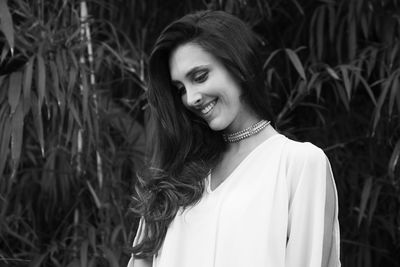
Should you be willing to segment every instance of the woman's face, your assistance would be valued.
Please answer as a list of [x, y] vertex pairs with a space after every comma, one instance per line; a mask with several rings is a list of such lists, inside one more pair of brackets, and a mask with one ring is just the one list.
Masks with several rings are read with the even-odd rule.
[[254, 123], [256, 119], [250, 109], [241, 99], [242, 90], [237, 82], [234, 78], [228, 71], [214, 56], [207, 52], [200, 46], [194, 43], [186, 43], [176, 48], [172, 53], [169, 60], [169, 65], [171, 80], [172, 83], [181, 96], [184, 106], [198, 116], [204, 119], [212, 130], [219, 131], [233, 132], [241, 130]]

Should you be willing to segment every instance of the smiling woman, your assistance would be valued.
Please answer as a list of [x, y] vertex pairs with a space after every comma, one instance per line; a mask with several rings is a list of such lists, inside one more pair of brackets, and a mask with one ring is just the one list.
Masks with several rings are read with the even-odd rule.
[[242, 91], [238, 83], [222, 64], [213, 56], [196, 43], [190, 42], [177, 47], [172, 53], [169, 62], [169, 67], [171, 75], [172, 83], [176, 86], [182, 97], [182, 101], [185, 107], [206, 122], [213, 131], [222, 131], [233, 132], [241, 130], [255, 123], [261, 119], [255, 114], [254, 114], [245, 102], [241, 101], [241, 95]]
[[254, 266], [295, 267], [340, 266], [339, 253], [339, 234], [337, 194], [329, 162], [322, 150], [310, 143], [294, 142], [276, 131], [270, 123], [272, 118], [269, 111], [268, 91], [264, 87], [257, 39], [245, 23], [230, 14], [220, 11], [201, 11], [184, 17], [168, 26], [161, 34], [154, 47], [149, 64], [149, 85], [148, 96], [154, 129], [149, 166], [138, 178], [136, 200], [134, 208], [141, 218], [128, 267], [148, 266], [165, 267], [231, 267]]

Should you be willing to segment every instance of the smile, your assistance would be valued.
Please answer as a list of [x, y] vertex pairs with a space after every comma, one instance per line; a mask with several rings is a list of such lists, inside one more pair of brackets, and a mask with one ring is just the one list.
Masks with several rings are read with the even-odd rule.
[[213, 100], [215, 101], [210, 102], [208, 105], [201, 109], [201, 113], [204, 115], [208, 114], [213, 108], [215, 105], [217, 101], [218, 100]]

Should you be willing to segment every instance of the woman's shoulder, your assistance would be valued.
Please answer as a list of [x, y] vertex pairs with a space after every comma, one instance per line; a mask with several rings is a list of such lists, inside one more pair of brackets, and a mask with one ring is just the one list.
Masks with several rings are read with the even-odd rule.
[[286, 137], [286, 141], [283, 149], [283, 153], [285, 157], [287, 157], [288, 161], [294, 163], [303, 163], [307, 162], [312, 164], [317, 162], [326, 161], [326, 156], [323, 150], [319, 147], [310, 142], [306, 142], [296, 141]]
[[289, 190], [292, 200], [294, 192], [296, 192], [301, 180], [302, 181], [303, 189], [308, 188], [313, 188], [318, 185], [323, 185], [327, 172], [327, 167], [330, 166], [328, 162], [329, 162], [323, 150], [317, 146], [310, 142], [303, 142], [292, 140], [287, 137], [283, 151], [284, 164], [286, 172], [287, 181], [290, 189]]

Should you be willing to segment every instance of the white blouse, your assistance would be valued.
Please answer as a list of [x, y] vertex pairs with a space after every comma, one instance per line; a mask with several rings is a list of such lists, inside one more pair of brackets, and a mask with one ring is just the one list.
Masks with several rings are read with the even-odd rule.
[[[207, 177], [207, 187], [199, 203], [184, 210], [180, 210], [170, 225], [163, 244], [159, 252], [153, 259], [152, 267], [329, 267], [340, 267], [339, 252], [340, 235], [339, 230], [337, 193], [330, 165], [323, 151], [310, 143], [302, 143], [293, 141], [279, 134], [268, 139], [256, 147], [214, 191], [210, 188], [210, 176]], [[139, 241], [143, 221], [138, 230], [138, 234], [134, 244]], [[132, 267], [134, 259], [132, 257], [127, 266]]]

